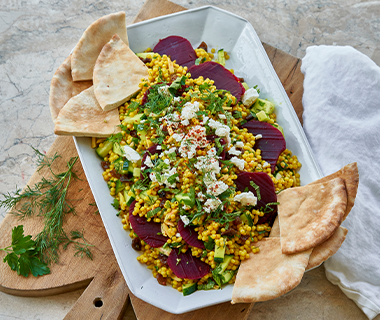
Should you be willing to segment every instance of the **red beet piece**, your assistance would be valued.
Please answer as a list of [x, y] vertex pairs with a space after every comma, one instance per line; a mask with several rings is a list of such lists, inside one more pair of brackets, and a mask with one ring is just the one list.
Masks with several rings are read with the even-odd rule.
[[165, 54], [170, 57], [172, 61], [176, 60], [176, 63], [182, 66], [186, 66], [189, 68], [194, 65], [197, 56], [192, 46], [188, 40], [182, 37], [178, 36], [170, 36], [160, 40], [153, 49], [153, 52], [163, 55]]
[[191, 250], [187, 250], [186, 253], [178, 253], [178, 249], [173, 249], [170, 254], [168, 258], [167, 262], [170, 268], [176, 276], [180, 278], [193, 279], [199, 279], [203, 277], [209, 273], [210, 267], [209, 265], [203, 262], [199, 259], [191, 255]]
[[129, 207], [129, 220], [131, 224], [133, 230], [139, 237], [141, 239], [151, 246], [156, 248], [162, 246], [167, 242], [167, 238], [161, 234], [161, 225], [152, 221], [148, 222], [145, 217], [141, 217], [137, 215], [135, 216], [132, 214], [136, 203], [134, 200]]
[[239, 101], [245, 90], [242, 84], [240, 83], [238, 78], [234, 75], [227, 69], [220, 64], [212, 61], [207, 61], [207, 62], [197, 65], [192, 66], [188, 71], [191, 75], [193, 79], [195, 79], [202, 75], [204, 79], [208, 78], [214, 80], [214, 84], [216, 88], [228, 91]]
[[191, 246], [203, 249], [205, 248], [204, 243], [198, 239], [198, 234], [194, 229], [194, 227], [188, 226], [186, 228], [182, 220], [179, 220], [177, 225], [178, 229], [179, 232], [181, 236], [186, 242], [188, 244]]
[[[257, 198], [257, 193], [254, 187], [250, 183], [251, 181], [258, 186], [261, 198], [257, 203], [256, 207], [259, 209], [264, 207], [269, 203], [277, 202], [277, 196], [275, 192], [275, 188], [272, 180], [267, 173], [261, 172], [242, 172], [237, 175], [237, 179], [235, 180], [235, 184], [238, 190], [242, 192], [247, 188], [250, 191], [254, 193]], [[259, 218], [258, 223], [261, 224], [266, 222], [273, 223], [275, 217], [277, 212], [277, 205], [269, 205], [274, 210], [267, 213], [262, 217]]]
[[274, 172], [277, 161], [279, 156], [286, 148], [286, 143], [284, 138], [281, 132], [276, 128], [270, 124], [265, 122], [255, 121], [257, 120], [252, 120], [242, 125], [243, 128], [247, 128], [249, 132], [254, 135], [261, 134], [263, 138], [256, 140], [254, 148], [256, 149], [260, 149], [262, 158], [268, 162], [271, 166], [272, 173]]

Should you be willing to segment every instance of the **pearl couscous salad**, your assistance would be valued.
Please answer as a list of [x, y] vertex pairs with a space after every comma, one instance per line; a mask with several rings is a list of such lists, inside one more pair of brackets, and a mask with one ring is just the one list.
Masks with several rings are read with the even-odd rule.
[[281, 126], [276, 123], [275, 103], [260, 98], [260, 88], [249, 86], [223, 66], [230, 56], [223, 50], [207, 52], [205, 44], [195, 50], [195, 60], [192, 66], [181, 64], [167, 54], [158, 53], [155, 49], [138, 54], [148, 68], [150, 77], [141, 80], [139, 93], [119, 108], [120, 125], [121, 131], [106, 139], [95, 139], [96, 152], [102, 158], [103, 176], [108, 186], [124, 228], [132, 240], [132, 247], [141, 253], [137, 258], [140, 263], [146, 265], [161, 285], [169, 285], [186, 295], [198, 290], [218, 289], [235, 281], [237, 271], [242, 261], [259, 252], [257, 242], [268, 236], [277, 213], [277, 192], [300, 185], [300, 178], [297, 172], [301, 165], [296, 157], [286, 147]]

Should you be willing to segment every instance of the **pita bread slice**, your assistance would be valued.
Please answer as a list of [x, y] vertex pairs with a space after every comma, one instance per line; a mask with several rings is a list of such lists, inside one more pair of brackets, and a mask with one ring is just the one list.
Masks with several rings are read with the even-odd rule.
[[345, 239], [348, 231], [345, 227], [339, 227], [329, 239], [314, 248], [310, 256], [309, 262], [306, 268], [308, 270], [318, 266], [338, 251]]
[[282, 254], [281, 249], [280, 238], [272, 237], [274, 238], [266, 238], [259, 242], [260, 253], [250, 255], [250, 258], [242, 262], [238, 271], [232, 294], [232, 304], [237, 303], [243, 303], [265, 301], [276, 298], [286, 293], [294, 288], [300, 283], [308, 263], [311, 250], [291, 255]]
[[278, 196], [278, 211], [281, 239], [282, 252], [286, 254], [290, 254], [304, 251], [315, 247], [328, 239], [339, 226], [343, 219], [347, 204], [347, 195], [344, 180], [340, 178], [335, 179], [321, 183], [283, 190]]
[[70, 99], [72, 97], [78, 94], [84, 90], [92, 86], [92, 81], [86, 81], [74, 82], [72, 78], [71, 71], [71, 55], [65, 59], [65, 60], [58, 68], [55, 73], [52, 79], [50, 87], [49, 101], [49, 105], [53, 122], [55, 121], [60, 111], [63, 107]]
[[345, 182], [347, 193], [347, 206], [345, 214], [343, 219], [344, 221], [354, 205], [354, 202], [356, 197], [359, 181], [359, 174], [357, 164], [356, 162], [349, 164], [344, 167], [338, 171], [332, 174], [315, 181], [309, 184], [314, 184], [324, 182], [338, 177], [343, 179]]
[[93, 91], [93, 87], [90, 87], [68, 101], [68, 102], [62, 109], [59, 114], [55, 123], [54, 133], [58, 135], [67, 135], [83, 137], [107, 137], [115, 133], [120, 131], [119, 124], [120, 126], [119, 113], [117, 109], [107, 112], [104, 111], [99, 105], [96, 99]]
[[93, 68], [97, 58], [103, 47], [111, 38], [116, 32], [125, 43], [128, 44], [128, 40], [125, 17], [125, 12], [118, 12], [102, 17], [91, 24], [85, 31], [73, 51], [71, 60], [72, 66], [72, 76], [74, 81], [85, 80], [91, 80], [93, 76]]
[[114, 109], [126, 102], [136, 93], [140, 90], [139, 84], [142, 78], [148, 78], [148, 69], [145, 65], [125, 43], [120, 38], [116, 33], [109, 42], [105, 45], [100, 53], [95, 65], [93, 74], [94, 88], [95, 95], [101, 107], [106, 111]]
[[[318, 266], [328, 259], [330, 257], [336, 253], [344, 241], [348, 230], [345, 228], [340, 226], [333, 234], [332, 236], [321, 244], [315, 247], [311, 253], [308, 265], [307, 264], [306, 270], [309, 270]], [[270, 233], [269, 237], [280, 237], [280, 229], [278, 217], [276, 217]]]

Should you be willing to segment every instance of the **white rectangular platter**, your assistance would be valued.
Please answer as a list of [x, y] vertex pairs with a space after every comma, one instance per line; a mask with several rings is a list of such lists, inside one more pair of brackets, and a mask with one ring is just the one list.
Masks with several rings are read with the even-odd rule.
[[[226, 64], [227, 69], [234, 69], [236, 76], [243, 77], [246, 83], [250, 86], [258, 85], [261, 91], [260, 98], [266, 98], [276, 103], [277, 122], [283, 127], [287, 146], [298, 158], [302, 165], [300, 172], [302, 185], [304, 185], [321, 177], [321, 173], [312, 153], [302, 128], [291, 104], [283, 88], [253, 27], [243, 18], [212, 6], [207, 6], [149, 20], [132, 25], [128, 27], [129, 45], [134, 52], [141, 52], [154, 45], [161, 39], [171, 35], [177, 35], [187, 38], [195, 49], [203, 41], [207, 42], [208, 48], [225, 49], [231, 57]], [[130, 236], [122, 227], [120, 218], [116, 216], [116, 211], [111, 205], [113, 199], [110, 195], [107, 185], [103, 179], [100, 160], [91, 146], [91, 138], [74, 138], [79, 155], [87, 178], [95, 199], [119, 265], [129, 288], [137, 297], [151, 304], [168, 312], [178, 314], [231, 300], [233, 285], [229, 285], [221, 290], [199, 291], [184, 297], [181, 293], [169, 286], [160, 285], [146, 266], [140, 264], [136, 259], [140, 253], [132, 249]]]

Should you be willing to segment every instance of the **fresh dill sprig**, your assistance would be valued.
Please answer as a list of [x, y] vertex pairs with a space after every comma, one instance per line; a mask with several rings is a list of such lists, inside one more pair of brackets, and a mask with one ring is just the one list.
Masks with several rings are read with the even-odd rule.
[[36, 250], [41, 261], [47, 264], [59, 261], [59, 248], [64, 239], [68, 238], [63, 228], [64, 218], [66, 214], [70, 213], [75, 214], [75, 209], [66, 197], [70, 183], [73, 179], [79, 179], [74, 171], [74, 166], [78, 157], [71, 158], [67, 163], [67, 170], [64, 172], [56, 173], [53, 168], [54, 161], [60, 157], [56, 152], [52, 157], [48, 157], [37, 150], [33, 148], [37, 158], [37, 171], [39, 172], [44, 168], [48, 170], [50, 174], [49, 178], [42, 177], [41, 181], [32, 186], [26, 186], [25, 190], [17, 189], [12, 195], [11, 193], [3, 194], [5, 199], [0, 201], [0, 206], [5, 208], [22, 219], [35, 215], [44, 217], [44, 226], [42, 231], [35, 237]]
[[[72, 230], [70, 233], [70, 237], [68, 237], [66, 233], [64, 234], [60, 240], [63, 246], [63, 248], [65, 251], [70, 244], [74, 244], [74, 247], [76, 251], [74, 255], [75, 256], [79, 256], [82, 258], [85, 256], [92, 260], [93, 258], [92, 254], [89, 248], [89, 247], [93, 247], [94, 245], [89, 244], [84, 237], [84, 231], [81, 232], [77, 230]], [[76, 241], [80, 239], [83, 241]]]

